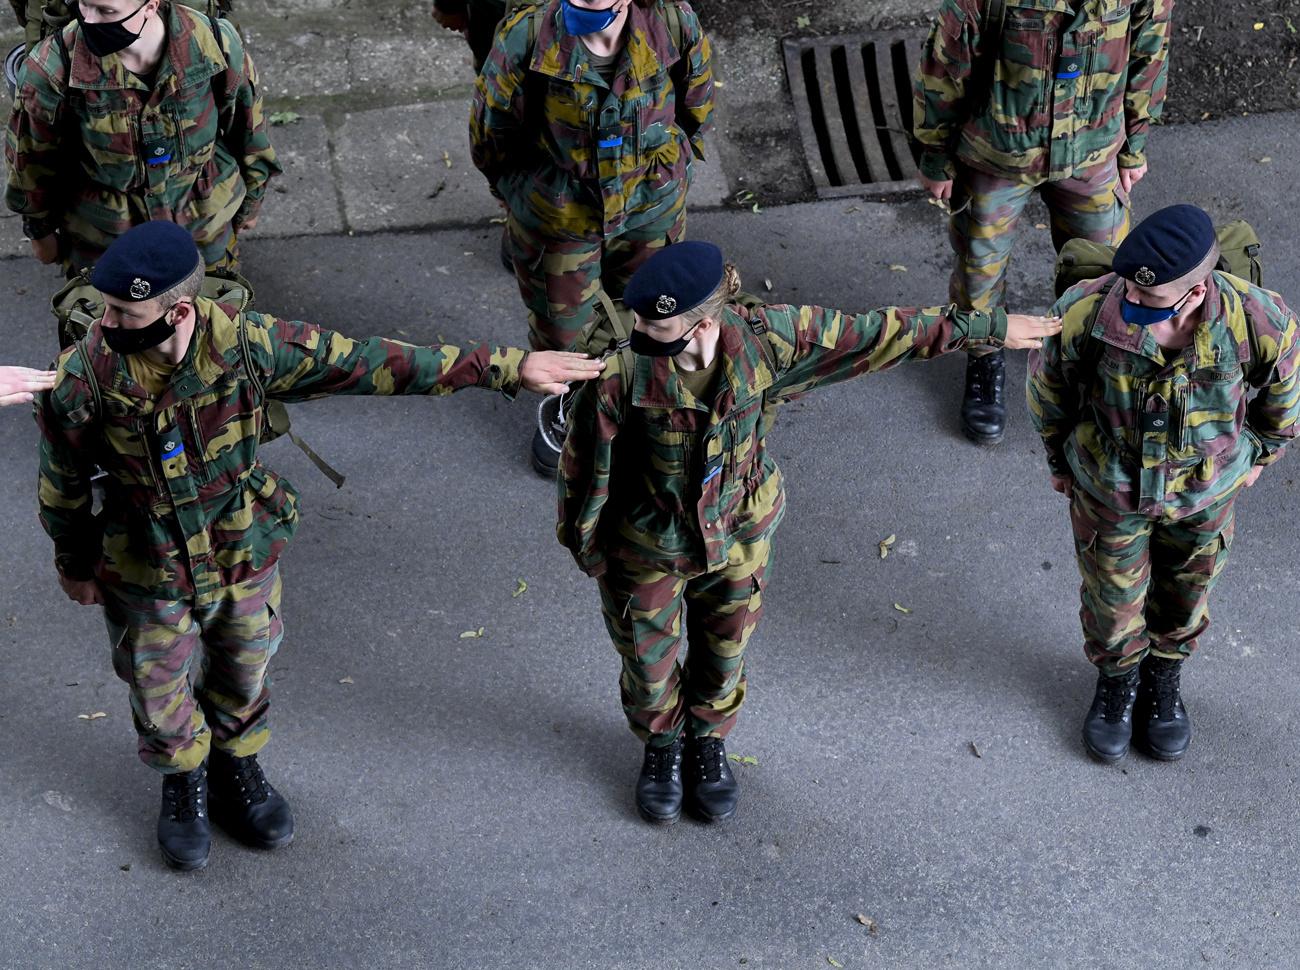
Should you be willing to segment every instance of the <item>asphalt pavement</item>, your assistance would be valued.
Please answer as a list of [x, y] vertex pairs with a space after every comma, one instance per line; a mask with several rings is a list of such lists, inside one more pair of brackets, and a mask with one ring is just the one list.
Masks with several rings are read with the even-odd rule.
[[[1241, 499], [1233, 556], [1214, 598], [1214, 623], [1184, 680], [1197, 738], [1184, 762], [1158, 765], [1135, 754], [1117, 768], [1089, 762], [1077, 737], [1095, 675], [1082, 656], [1069, 525], [1018, 396], [1025, 363], [1012, 361], [1013, 419], [1003, 445], [980, 450], [958, 435], [956, 417], [963, 360], [957, 356], [826, 389], [786, 408], [771, 440], [790, 492], [763, 619], [749, 651], [750, 696], [728, 749], [758, 762], [738, 767], [743, 803], [732, 823], [651, 829], [636, 819], [631, 791], [641, 752], [617, 705], [617, 662], [598, 615], [596, 590], [553, 539], [555, 491], [525, 464], [535, 398], [511, 402], [475, 389], [442, 399], [332, 399], [293, 408], [297, 431], [349, 477], [338, 491], [284, 440], [265, 453], [303, 492], [303, 529], [284, 559], [286, 639], [274, 666], [273, 738], [262, 760], [297, 812], [297, 841], [274, 855], [247, 850], [218, 834], [208, 870], [185, 876], [164, 869], [153, 839], [159, 780], [136, 760], [125, 687], [113, 678], [100, 617], [63, 599], [35, 513], [35, 427], [20, 408], [0, 412], [0, 869], [0, 967], [646, 968], [1079, 967], [1292, 967], [1300, 940], [1297, 889], [1296, 542], [1295, 458], [1284, 459]], [[496, 262], [496, 225], [464, 220], [445, 228], [348, 236], [345, 231], [248, 240], [245, 254], [260, 308], [362, 335], [385, 333], [418, 342], [525, 339], [516, 291]], [[776, 301], [815, 302], [847, 309], [944, 302], [948, 259], [941, 212], [920, 200], [891, 205], [844, 201], [692, 215], [689, 234], [722, 243], [752, 288]], [[1280, 115], [1156, 132], [1150, 175], [1135, 194], [1139, 210], [1192, 200], [1222, 219], [1248, 216], [1262, 232], [1268, 283], [1300, 303], [1300, 271], [1289, 201], [1300, 167], [1300, 117]], [[9, 360], [37, 364], [50, 358], [54, 324], [43, 308], [57, 278], [29, 260], [0, 260]], [[1040, 310], [1049, 303], [1050, 249], [1040, 209], [1028, 214], [1012, 278], [1012, 306]], [[891, 533], [898, 539], [886, 560], [876, 544]]]

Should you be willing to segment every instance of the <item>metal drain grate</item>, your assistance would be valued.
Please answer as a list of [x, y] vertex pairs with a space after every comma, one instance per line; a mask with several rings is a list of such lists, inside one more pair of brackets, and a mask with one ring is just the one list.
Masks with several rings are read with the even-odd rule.
[[784, 42], [784, 61], [808, 164], [819, 198], [899, 192], [913, 187], [918, 162], [911, 145], [912, 109], [911, 78], [925, 33], [893, 31], [836, 37], [791, 39]]

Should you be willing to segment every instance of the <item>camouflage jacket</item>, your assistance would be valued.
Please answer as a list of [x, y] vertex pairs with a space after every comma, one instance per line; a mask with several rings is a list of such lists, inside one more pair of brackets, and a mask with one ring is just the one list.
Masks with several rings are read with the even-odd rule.
[[[587, 574], [601, 575], [608, 555], [687, 576], [717, 570], [727, 562], [732, 545], [771, 536], [784, 511], [782, 475], [765, 447], [764, 405], [773, 400], [789, 400], [813, 388], [982, 343], [1000, 344], [1006, 333], [1005, 311], [961, 311], [952, 306], [926, 309], [887, 308], [855, 315], [813, 306], [772, 305], [748, 310], [733, 304], [725, 311], [719, 338], [718, 390], [712, 407], [694, 398], [677, 375], [672, 358], [635, 357], [632, 375], [623, 374], [620, 356], [610, 357], [600, 379], [586, 383], [575, 396], [560, 466], [557, 536]], [[754, 332], [766, 327], [766, 338]]]
[[[612, 88], [592, 66], [582, 41], [564, 31], [559, 0], [549, 0], [541, 6], [525, 8], [505, 20], [477, 82], [470, 126], [472, 159], [519, 221], [561, 237], [588, 239], [617, 235], [631, 219], [635, 226], [683, 203], [688, 184], [690, 155], [703, 158], [703, 134], [708, 130], [714, 105], [710, 45], [688, 3], [679, 3], [683, 45], [680, 51], [667, 25], [660, 0], [648, 9], [632, 2]], [[529, 49], [529, 18], [538, 18], [535, 46]]]
[[[76, 580], [96, 575], [107, 586], [158, 599], [194, 598], [200, 604], [220, 588], [240, 581], [275, 562], [298, 526], [297, 495], [291, 486], [258, 461], [258, 442], [264, 420], [256, 383], [248, 377], [239, 338], [239, 312], [201, 298], [197, 302], [200, 323], [190, 349], [161, 397], [152, 400], [130, 377], [124, 361], [105, 346], [97, 323], [87, 337], [89, 355], [103, 398], [98, 414], [79, 354], [74, 347], [60, 356], [56, 386], [39, 400], [36, 411], [41, 431], [39, 498], [41, 522], [54, 541], [60, 573]], [[473, 386], [516, 392], [524, 352], [510, 348], [434, 346], [428, 349], [381, 338], [355, 340], [310, 324], [244, 312], [250, 356], [268, 397], [290, 402], [331, 394], [445, 394]], [[96, 463], [107, 472], [104, 513], [92, 518], [89, 473]]]
[[5, 145], [9, 171], [5, 204], [22, 217], [29, 238], [40, 238], [59, 228], [99, 250], [133, 225], [160, 218], [189, 227], [209, 266], [220, 260], [233, 227], [257, 214], [270, 178], [281, 171], [268, 136], [256, 74], [235, 28], [219, 19], [221, 38], [214, 37], [208, 18], [181, 4], [165, 5], [167, 43], [152, 91], [123, 65], [119, 55], [95, 58], [81, 39], [79, 24], [71, 23], [62, 31], [72, 63], [66, 64], [52, 34], [25, 59]]
[[1045, 444], [1052, 472], [1070, 476], [1094, 498], [1121, 512], [1179, 518], [1211, 506], [1233, 492], [1255, 465], [1269, 465], [1300, 431], [1300, 347], [1297, 343], [1297, 320], [1278, 295], [1216, 271], [1205, 299], [1206, 315], [1190, 346], [1180, 351], [1163, 351], [1146, 328], [1126, 324], [1118, 312], [1122, 291], [1113, 274], [1071, 287], [1054, 308], [1063, 318], [1063, 331], [1031, 355], [1026, 389], [1032, 418]]
[[921, 172], [936, 181], [954, 177], [954, 159], [991, 174], [1038, 182], [1082, 175], [1117, 158], [1123, 168], [1143, 165], [1149, 126], [1159, 118], [1165, 97], [1170, 19], [1173, 0], [1082, 0], [1075, 14], [1066, 0], [1008, 0], [1001, 48], [996, 54], [992, 90], [983, 98], [977, 90], [984, 52], [981, 42], [982, 9], [988, 0], [944, 0], [924, 50], [914, 84], [913, 132], [922, 149]]

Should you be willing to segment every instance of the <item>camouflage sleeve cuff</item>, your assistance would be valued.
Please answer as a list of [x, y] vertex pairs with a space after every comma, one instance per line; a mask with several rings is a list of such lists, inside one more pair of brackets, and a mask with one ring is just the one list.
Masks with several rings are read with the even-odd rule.
[[530, 352], [518, 348], [508, 347], [491, 347], [489, 361], [478, 386], [488, 389], [498, 390], [509, 400], [513, 400], [517, 395], [521, 387], [521, 373], [523, 364]]
[[963, 321], [967, 346], [991, 344], [999, 347], [1004, 344], [1007, 333], [1007, 312], [1001, 308], [995, 308], [989, 311], [974, 310], [958, 311]]
[[59, 226], [51, 219], [45, 218], [23, 217], [22, 224], [24, 236], [30, 240], [43, 239], [56, 231]]
[[1130, 150], [1126, 150], [1119, 153], [1117, 161], [1120, 168], [1129, 169], [1139, 168], [1147, 164], [1146, 160], [1145, 153]]
[[946, 154], [932, 151], [924, 151], [921, 156], [919, 166], [921, 173], [927, 178], [933, 181], [946, 181], [954, 178], [955, 169], [951, 160]]

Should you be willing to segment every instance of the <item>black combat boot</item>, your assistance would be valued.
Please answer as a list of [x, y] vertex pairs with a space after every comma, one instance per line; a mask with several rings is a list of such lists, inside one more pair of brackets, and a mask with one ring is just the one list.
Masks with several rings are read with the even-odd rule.
[[1112, 763], [1122, 760], [1128, 752], [1133, 732], [1133, 710], [1137, 695], [1139, 672], [1134, 668], [1114, 677], [1099, 673], [1094, 700], [1084, 723], [1083, 739], [1088, 752], [1101, 761]]
[[658, 747], [649, 744], [645, 746], [644, 760], [636, 786], [636, 801], [638, 812], [644, 820], [653, 824], [665, 825], [675, 822], [680, 816], [683, 798], [682, 768], [683, 740], [679, 737], [668, 746]]
[[288, 845], [294, 837], [294, 821], [288, 803], [268, 782], [255, 756], [235, 757], [214, 748], [210, 759], [212, 816], [214, 821], [239, 841], [256, 848], [273, 849]]
[[719, 738], [708, 736], [692, 740], [687, 766], [688, 778], [687, 806], [694, 816], [705, 822], [716, 822], [730, 818], [735, 814], [739, 795], [738, 785], [728, 763], [724, 742]]
[[541, 476], [552, 479], [556, 478], [559, 460], [566, 436], [566, 409], [569, 402], [561, 395], [548, 395], [538, 404], [537, 423], [531, 446], [531, 459], [534, 470]]
[[172, 773], [163, 776], [162, 798], [157, 830], [158, 841], [166, 864], [171, 868], [183, 871], [202, 869], [208, 864], [210, 848], [210, 825], [208, 815], [208, 787], [206, 766], [202, 765], [187, 773]]
[[1173, 761], [1180, 759], [1189, 747], [1192, 732], [1190, 720], [1180, 695], [1180, 676], [1182, 661], [1149, 655], [1141, 662], [1141, 679], [1134, 714], [1134, 741], [1142, 752], [1158, 760]]
[[961, 408], [961, 428], [966, 437], [978, 444], [996, 444], [1003, 436], [1006, 420], [1006, 408], [1004, 391], [1005, 379], [1005, 356], [1002, 348], [980, 357], [968, 355], [964, 395]]

